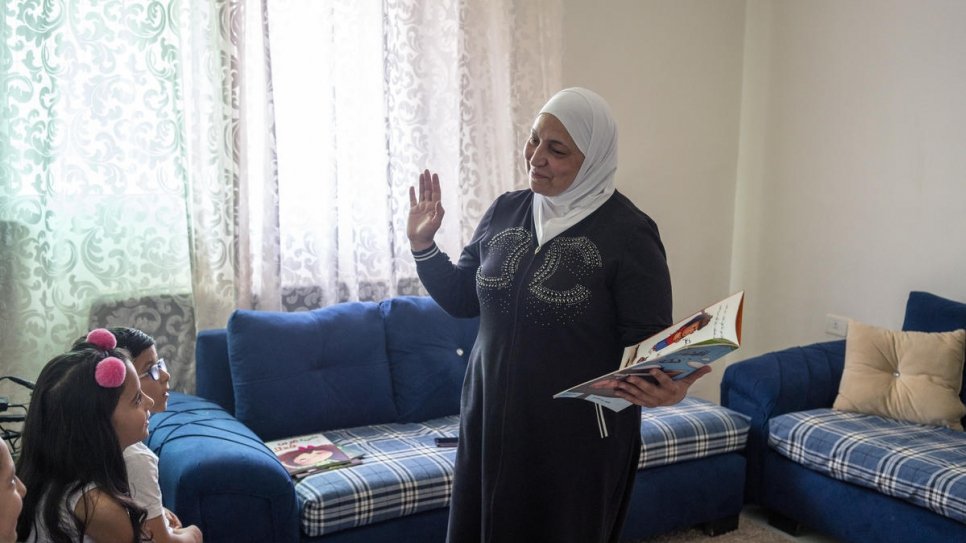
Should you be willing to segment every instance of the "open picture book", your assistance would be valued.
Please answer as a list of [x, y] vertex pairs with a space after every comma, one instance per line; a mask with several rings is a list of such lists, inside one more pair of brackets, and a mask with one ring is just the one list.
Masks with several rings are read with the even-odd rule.
[[655, 381], [649, 372], [656, 367], [674, 379], [681, 379], [701, 367], [739, 348], [741, 336], [741, 323], [744, 291], [740, 291], [682, 320], [637, 344], [626, 348], [617, 370], [580, 384], [556, 394], [553, 398], [572, 398], [585, 399], [618, 412], [632, 404], [616, 395], [612, 389], [615, 380], [623, 380], [632, 375]]
[[347, 453], [330, 441], [324, 434], [317, 433], [308, 435], [266, 442], [266, 446], [272, 451], [285, 469], [295, 478], [300, 478], [321, 471], [359, 464], [361, 455]]

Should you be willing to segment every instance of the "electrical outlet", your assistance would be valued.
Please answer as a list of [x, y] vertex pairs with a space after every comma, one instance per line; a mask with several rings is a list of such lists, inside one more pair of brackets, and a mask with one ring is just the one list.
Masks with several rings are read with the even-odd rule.
[[825, 332], [829, 335], [846, 338], [849, 318], [827, 313], [826, 320]]

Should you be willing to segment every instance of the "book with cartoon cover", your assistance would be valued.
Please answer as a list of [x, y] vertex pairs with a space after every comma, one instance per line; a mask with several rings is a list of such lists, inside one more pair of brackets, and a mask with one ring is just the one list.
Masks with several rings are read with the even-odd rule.
[[556, 394], [553, 398], [579, 398], [594, 402], [615, 411], [619, 411], [633, 404], [616, 396], [612, 389], [613, 381], [625, 379], [632, 375], [651, 380], [650, 369], [659, 368], [673, 379], [681, 379], [701, 367], [739, 348], [741, 336], [741, 323], [744, 291], [740, 291], [682, 320], [637, 344], [626, 348], [617, 370], [580, 384]]
[[265, 443], [289, 474], [297, 478], [316, 472], [343, 467], [360, 463], [359, 455], [350, 455], [337, 446], [322, 433], [301, 436], [273, 441]]

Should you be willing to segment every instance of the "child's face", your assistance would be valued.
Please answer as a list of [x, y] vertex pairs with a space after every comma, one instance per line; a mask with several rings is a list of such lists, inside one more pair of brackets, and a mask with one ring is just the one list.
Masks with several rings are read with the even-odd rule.
[[170, 378], [170, 374], [164, 370], [159, 370], [159, 380], [154, 380], [148, 373], [152, 367], [158, 365], [158, 355], [156, 347], [152, 345], [140, 353], [133, 361], [136, 372], [140, 376], [140, 381], [142, 392], [150, 397], [154, 402], [153, 412], [158, 413], [166, 410], [168, 397], [168, 385]]
[[13, 460], [5, 442], [0, 439], [0, 543], [14, 543], [17, 539], [16, 528], [17, 520], [22, 508], [22, 499], [26, 492], [24, 485], [16, 475]]
[[294, 463], [299, 466], [310, 465], [325, 461], [333, 455], [332, 451], [324, 449], [316, 449], [314, 450], [305, 452], [300, 454], [294, 458]]
[[127, 369], [124, 384], [124, 389], [112, 415], [112, 424], [122, 449], [144, 439], [148, 434], [148, 424], [149, 410], [155, 405], [151, 398], [142, 392], [139, 379], [132, 363], [126, 362]]

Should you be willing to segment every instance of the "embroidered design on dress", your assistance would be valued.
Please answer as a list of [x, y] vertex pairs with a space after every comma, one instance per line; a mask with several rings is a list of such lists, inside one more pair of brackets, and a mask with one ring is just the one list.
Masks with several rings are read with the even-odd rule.
[[499, 275], [485, 275], [482, 266], [477, 269], [476, 278], [481, 303], [486, 304], [496, 303], [502, 312], [507, 313], [509, 309], [509, 296], [498, 292], [509, 288], [518, 270], [521, 260], [531, 245], [532, 235], [527, 229], [516, 227], [502, 231], [486, 243], [487, 251], [496, 256], [487, 258], [500, 262]]
[[[545, 326], [572, 323], [589, 304], [592, 291], [582, 282], [603, 266], [602, 258], [597, 247], [588, 237], [557, 237], [552, 240], [540, 251], [543, 261], [527, 284], [526, 313], [535, 323]], [[489, 274], [484, 272], [483, 266], [478, 268], [476, 274], [477, 285], [481, 304], [497, 308], [501, 313], [509, 314], [512, 296], [509, 291], [519, 270], [522, 261], [531, 247], [532, 235], [528, 230], [517, 227], [502, 231], [489, 240], [486, 245]]]
[[[589, 303], [592, 291], [580, 282], [585, 279], [597, 270], [603, 267], [602, 258], [596, 245], [586, 237], [557, 237], [550, 242], [544, 256], [544, 262], [535, 273], [527, 288], [533, 297], [528, 304], [528, 311], [533, 319], [543, 325], [564, 324], [574, 321]], [[550, 288], [546, 283], [553, 278], [569, 274], [576, 283], [568, 289]]]

